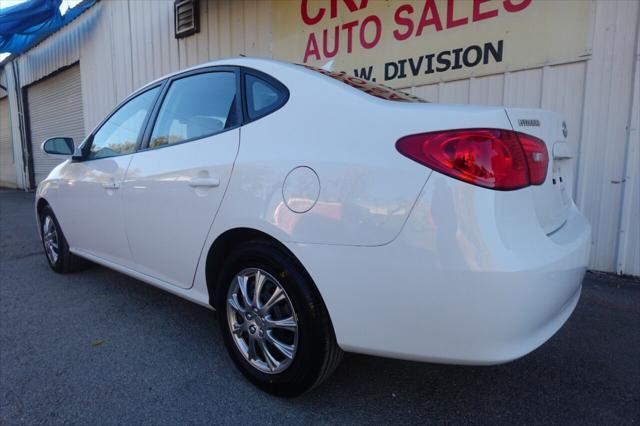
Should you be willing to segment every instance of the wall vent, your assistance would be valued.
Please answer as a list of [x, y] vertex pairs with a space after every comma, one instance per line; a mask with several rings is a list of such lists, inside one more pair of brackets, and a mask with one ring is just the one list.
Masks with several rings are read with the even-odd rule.
[[199, 32], [199, 0], [175, 0], [174, 3], [175, 31], [175, 38], [182, 38], [193, 34]]

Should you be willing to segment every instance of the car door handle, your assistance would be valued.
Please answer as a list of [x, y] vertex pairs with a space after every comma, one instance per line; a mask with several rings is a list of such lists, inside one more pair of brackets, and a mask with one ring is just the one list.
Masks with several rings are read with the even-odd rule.
[[220, 181], [218, 178], [210, 177], [207, 178], [203, 177], [199, 177], [197, 178], [193, 178], [189, 180], [189, 186], [196, 188], [197, 187], [217, 187], [220, 185]]
[[118, 183], [114, 182], [105, 182], [100, 185], [105, 189], [112, 189], [112, 190], [121, 188], [120, 187], [120, 185]]

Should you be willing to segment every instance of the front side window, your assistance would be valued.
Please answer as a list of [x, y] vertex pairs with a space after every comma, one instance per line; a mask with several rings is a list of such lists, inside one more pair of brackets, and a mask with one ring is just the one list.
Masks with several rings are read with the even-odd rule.
[[245, 83], [247, 103], [247, 111], [250, 119], [252, 120], [267, 114], [280, 106], [285, 99], [285, 94], [266, 81], [260, 78], [250, 74], [245, 74]]
[[146, 117], [161, 87], [156, 87], [141, 94], [129, 101], [124, 105], [106, 121], [94, 135], [88, 154], [89, 159], [105, 158], [134, 152], [138, 138]]
[[234, 72], [228, 72], [224, 71], [198, 74], [174, 81], [169, 89], [158, 114], [149, 142], [149, 148], [154, 148], [212, 135], [234, 126], [238, 123], [235, 104], [236, 96], [236, 77]]

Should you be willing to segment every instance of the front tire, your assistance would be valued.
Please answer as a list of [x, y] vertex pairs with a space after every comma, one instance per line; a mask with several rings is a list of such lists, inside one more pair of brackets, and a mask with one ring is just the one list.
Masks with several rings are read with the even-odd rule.
[[76, 271], [82, 264], [82, 260], [71, 253], [66, 239], [51, 207], [47, 205], [43, 209], [40, 215], [40, 224], [41, 238], [46, 258], [51, 269], [58, 273], [66, 273]]
[[230, 356], [242, 373], [257, 386], [274, 395], [287, 397], [296, 396], [318, 385], [331, 374], [341, 359], [342, 352], [337, 345], [327, 310], [315, 286], [299, 263], [281, 248], [268, 242], [257, 241], [244, 244], [234, 251], [224, 265], [216, 291], [216, 308], [223, 337]]

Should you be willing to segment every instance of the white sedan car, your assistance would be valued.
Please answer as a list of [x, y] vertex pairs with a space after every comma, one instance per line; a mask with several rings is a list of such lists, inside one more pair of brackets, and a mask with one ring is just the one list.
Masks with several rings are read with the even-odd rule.
[[217, 311], [224, 341], [233, 361], [246, 377], [267, 392], [285, 396], [297, 395], [317, 385], [333, 371], [345, 351], [429, 362], [482, 365], [503, 363], [525, 355], [547, 341], [569, 317], [578, 301], [589, 254], [591, 228], [572, 200], [572, 165], [566, 126], [558, 115], [543, 110], [430, 104], [412, 96], [341, 73], [263, 59], [239, 58], [209, 63], [164, 77], [136, 91], [103, 120], [77, 149], [69, 138], [51, 138], [42, 144], [46, 153], [68, 157], [37, 187], [36, 216], [48, 262], [56, 272], [71, 272], [82, 258], [99, 263]]

